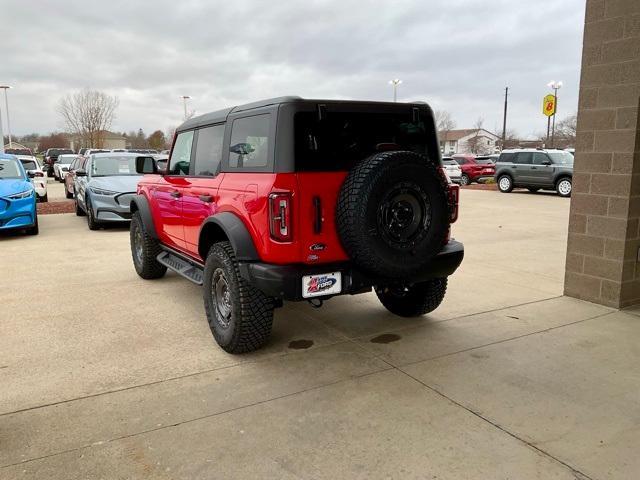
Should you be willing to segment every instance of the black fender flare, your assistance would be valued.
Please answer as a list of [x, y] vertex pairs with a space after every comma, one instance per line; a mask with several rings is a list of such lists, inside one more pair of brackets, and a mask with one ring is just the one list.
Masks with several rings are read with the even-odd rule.
[[242, 221], [238, 216], [230, 212], [221, 212], [207, 218], [203, 223], [200, 230], [198, 245], [199, 252], [202, 259], [206, 259], [207, 254], [210, 247], [214, 242], [227, 240], [230, 242], [238, 261], [259, 261], [260, 257], [254, 243], [251, 235]]
[[158, 239], [158, 237], [153, 220], [150, 207], [147, 198], [143, 195], [135, 195], [132, 199], [130, 205], [130, 213], [133, 215], [136, 211], [140, 213], [145, 229], [150, 236], [155, 239]]

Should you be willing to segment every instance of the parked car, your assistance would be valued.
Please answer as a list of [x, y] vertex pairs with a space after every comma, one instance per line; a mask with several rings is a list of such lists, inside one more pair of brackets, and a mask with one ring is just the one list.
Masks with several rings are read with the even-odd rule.
[[494, 164], [496, 163], [498, 158], [499, 158], [499, 154], [488, 154], [486, 155], [478, 155], [476, 156], [476, 160], [488, 160], [492, 163]]
[[460, 165], [454, 160], [450, 157], [442, 157], [442, 163], [451, 181], [458, 184], [461, 183], [461, 179], [462, 171]]
[[128, 149], [127, 151], [131, 153], [148, 154], [157, 154], [158, 152], [157, 150], [151, 149]]
[[64, 182], [64, 178], [67, 174], [71, 164], [78, 156], [74, 154], [65, 154], [63, 155], [59, 155], [57, 162], [54, 165], [54, 178], [60, 182]]
[[83, 156], [77, 156], [77, 158], [69, 165], [69, 169], [66, 176], [64, 177], [65, 195], [67, 199], [73, 198], [75, 193], [75, 171], [79, 169], [84, 169], [85, 163], [86, 165], [87, 158]]
[[30, 178], [19, 159], [15, 155], [0, 154], [0, 230], [23, 229], [30, 235], [37, 235], [39, 230], [36, 203], [36, 194]]
[[17, 156], [31, 180], [36, 192], [37, 200], [44, 202], [48, 202], [47, 183], [46, 177], [40, 165], [35, 157], [26, 155], [17, 155]]
[[495, 176], [495, 166], [493, 160], [487, 159], [479, 158], [472, 154], [456, 154], [451, 157], [460, 165], [462, 171], [461, 178], [461, 185], [468, 185], [474, 182], [482, 183]]
[[523, 187], [534, 193], [541, 189], [555, 190], [561, 197], [570, 197], [572, 189], [573, 161], [575, 161], [572, 154], [563, 150], [547, 149], [509, 149], [502, 152], [496, 165], [496, 172], [495, 177], [500, 191], [507, 194], [517, 187]]
[[450, 239], [450, 225], [456, 220], [459, 187], [448, 182], [441, 164], [432, 110], [425, 104], [303, 100], [298, 97], [283, 97], [231, 108], [187, 120], [177, 130], [167, 171], [159, 175], [153, 158], [138, 158], [136, 171], [145, 173], [131, 202], [132, 219], [130, 237], [134, 270], [144, 279], [161, 278], [169, 268], [204, 288], [204, 307], [213, 336], [223, 349], [234, 354], [260, 348], [270, 335], [274, 309], [285, 300], [308, 301], [317, 306], [334, 295], [369, 293], [373, 287], [383, 306], [396, 315], [408, 317], [422, 315], [436, 309], [444, 298], [448, 277], [460, 266], [464, 250], [462, 244]]
[[57, 160], [59, 155], [64, 154], [74, 154], [73, 150], [66, 148], [50, 148], [46, 150], [44, 155], [44, 159], [46, 166], [46, 170], [49, 177], [53, 177], [54, 168], [54, 164]]
[[[141, 177], [136, 171], [136, 159], [140, 155], [128, 153], [109, 153], [90, 154], [84, 168], [75, 170], [75, 192], [76, 214], [80, 216], [86, 215], [89, 229], [94, 230], [98, 229], [102, 223], [127, 222], [131, 220], [130, 209], [131, 201], [136, 192], [137, 184]], [[140, 157], [153, 161], [152, 156]]]

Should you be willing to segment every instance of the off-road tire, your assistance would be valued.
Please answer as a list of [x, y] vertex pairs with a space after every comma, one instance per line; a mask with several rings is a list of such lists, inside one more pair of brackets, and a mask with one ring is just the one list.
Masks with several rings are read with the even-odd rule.
[[[226, 351], [230, 353], [243, 353], [259, 349], [267, 342], [271, 332], [273, 318], [274, 300], [247, 282], [240, 274], [234, 251], [230, 243], [226, 241], [215, 243], [210, 249], [205, 262], [203, 293], [206, 314], [211, 331], [217, 343]], [[225, 326], [225, 319], [221, 317], [216, 301], [214, 277], [222, 274], [225, 281], [229, 295], [230, 316]]]
[[95, 219], [93, 209], [91, 205], [90, 197], [87, 195], [85, 198], [85, 202], [87, 217], [87, 223], [89, 230], [95, 231], [99, 229], [100, 227], [99, 223]]
[[510, 175], [501, 175], [498, 179], [498, 188], [501, 193], [509, 193], [513, 190], [514, 186], [513, 180]]
[[[155, 279], [163, 277], [168, 268], [157, 261], [157, 257], [162, 251], [158, 240], [150, 236], [145, 227], [141, 216], [139, 212], [135, 212], [132, 217], [130, 227], [130, 245], [134, 267], [138, 275], [144, 279]], [[136, 250], [138, 240], [140, 243], [141, 251], [137, 254]], [[141, 235], [136, 239], [138, 233]]]
[[[564, 197], [566, 198], [571, 197], [572, 187], [572, 178], [568, 177], [565, 176], [558, 179], [556, 183], [556, 190], [559, 196]], [[568, 193], [566, 189], [562, 188], [563, 182], [568, 182], [569, 187], [568, 191]]]
[[342, 245], [352, 261], [362, 270], [376, 276], [387, 278], [403, 278], [422, 271], [445, 244], [449, 224], [450, 212], [446, 194], [447, 188], [446, 179], [438, 170], [438, 166], [419, 154], [405, 151], [394, 151], [375, 154], [358, 163], [348, 174], [340, 190], [336, 211], [336, 224]]
[[465, 173], [464, 172], [461, 176], [460, 181], [460, 185], [464, 186], [469, 185], [472, 183], [472, 182], [469, 176]]
[[447, 286], [447, 278], [440, 278], [414, 284], [408, 287], [405, 287], [404, 292], [400, 295], [401, 287], [376, 287], [376, 293], [383, 306], [390, 312], [403, 317], [415, 317], [424, 315], [436, 309], [441, 303], [445, 297]]

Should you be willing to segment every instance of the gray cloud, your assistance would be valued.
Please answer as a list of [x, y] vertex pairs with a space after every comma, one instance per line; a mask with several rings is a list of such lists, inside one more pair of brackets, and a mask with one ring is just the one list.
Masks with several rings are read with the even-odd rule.
[[577, 105], [584, 1], [514, 0], [326, 0], [265, 2], [256, 0], [212, 1], [205, 0], [137, 2], [117, 0], [99, 2], [68, 0], [0, 0], [0, 15], [4, 18], [0, 82], [16, 86], [9, 92], [13, 133], [48, 132], [63, 127], [55, 106], [63, 95], [85, 87], [100, 89], [121, 98], [114, 130], [163, 129], [180, 122], [182, 113], [181, 94], [192, 95], [191, 108], [201, 113], [262, 98], [290, 94], [313, 98], [391, 99], [392, 91], [387, 80], [397, 77], [404, 81], [399, 90], [399, 100], [425, 100], [435, 108], [450, 110], [459, 127], [468, 127], [481, 115], [488, 129], [501, 128], [503, 88], [508, 84], [511, 90], [509, 124], [524, 136], [545, 130], [545, 120], [539, 111], [548, 80], [563, 80], [565, 85], [560, 92], [560, 117], [575, 111]]

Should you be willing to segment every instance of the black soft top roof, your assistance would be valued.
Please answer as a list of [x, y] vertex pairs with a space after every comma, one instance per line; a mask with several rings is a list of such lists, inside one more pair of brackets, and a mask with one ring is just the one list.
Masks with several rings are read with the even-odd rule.
[[393, 105], [397, 106], [404, 105], [414, 105], [424, 107], [428, 105], [424, 102], [420, 102], [404, 103], [348, 100], [305, 99], [298, 96], [283, 96], [274, 98], [253, 102], [204, 114], [190, 119], [186, 121], [177, 128], [177, 132], [211, 124], [225, 122], [230, 114], [267, 106], [289, 103], [302, 103], [351, 104], [364, 104]]

